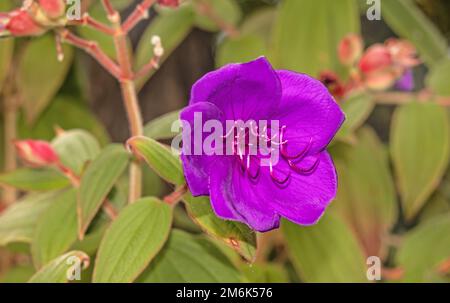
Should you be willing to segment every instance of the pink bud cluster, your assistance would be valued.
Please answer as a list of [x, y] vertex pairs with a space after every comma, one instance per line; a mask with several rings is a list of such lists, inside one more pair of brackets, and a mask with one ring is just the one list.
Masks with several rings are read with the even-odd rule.
[[338, 49], [338, 57], [341, 63], [349, 68], [350, 74], [348, 81], [344, 82], [334, 71], [323, 71], [320, 75], [320, 79], [329, 89], [332, 94], [339, 99], [351, 91], [359, 89], [383, 90], [393, 86], [396, 82], [410, 71], [412, 67], [420, 64], [416, 54], [416, 50], [410, 42], [403, 40], [391, 38], [383, 43], [378, 43], [371, 46], [364, 51], [364, 45], [362, 39], [359, 35], [351, 34], [343, 38], [339, 44]]
[[[64, 0], [39, 0], [37, 1], [25, 1], [22, 7], [7, 13], [2, 13], [0, 16], [0, 36], [5, 35], [10, 35], [18, 37], [23, 36], [35, 36], [43, 34], [47, 29], [44, 23], [50, 23], [53, 21], [63, 17], [66, 9], [66, 5]], [[37, 20], [38, 15], [39, 16], [48, 22], [41, 22], [44, 20]]]

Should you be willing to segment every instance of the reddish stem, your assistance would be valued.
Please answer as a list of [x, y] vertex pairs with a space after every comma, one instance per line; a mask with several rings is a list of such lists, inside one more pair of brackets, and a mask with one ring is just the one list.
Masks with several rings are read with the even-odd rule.
[[69, 25], [80, 25], [89, 26], [92, 28], [111, 36], [114, 35], [115, 31], [110, 27], [98, 21], [93, 18], [87, 13], [85, 13], [82, 18], [83, 19], [77, 20], [73, 20], [69, 21]]
[[123, 31], [127, 33], [133, 29], [140, 21], [146, 18], [148, 18], [148, 11], [150, 8], [155, 2], [155, 0], [144, 0], [139, 4], [138, 4], [134, 10], [126, 20], [123, 24]]
[[107, 71], [111, 73], [114, 77], [119, 78], [121, 77], [121, 71], [118, 65], [102, 51], [97, 42], [86, 40], [79, 37], [75, 35], [66, 29], [63, 29], [58, 32], [62, 40], [84, 50], [97, 60]]
[[187, 192], [187, 185], [182, 185], [170, 194], [164, 197], [163, 200], [166, 203], [170, 205], [174, 205], [180, 201], [185, 193]]

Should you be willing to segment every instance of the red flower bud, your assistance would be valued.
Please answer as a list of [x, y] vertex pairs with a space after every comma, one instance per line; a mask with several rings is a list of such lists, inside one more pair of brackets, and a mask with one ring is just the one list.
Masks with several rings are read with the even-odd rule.
[[180, 5], [180, 1], [178, 0], [158, 0], [158, 4], [164, 6], [174, 7], [178, 7]]
[[364, 54], [359, 63], [359, 69], [365, 74], [369, 73], [382, 71], [391, 67], [393, 63], [392, 57], [388, 49], [384, 45], [376, 44], [367, 49], [367, 50]]
[[22, 10], [15, 10], [8, 14], [8, 16], [4, 22], [4, 27], [11, 35], [16, 36], [30, 36], [39, 35], [46, 31], [45, 29], [36, 23], [26, 11]]
[[342, 64], [347, 65], [353, 65], [361, 57], [363, 50], [363, 42], [360, 36], [355, 34], [350, 34], [343, 38], [340, 43], [338, 47], [338, 55], [340, 60]]
[[16, 148], [19, 156], [23, 160], [28, 164], [35, 167], [41, 167], [50, 165], [55, 164], [59, 161], [59, 157], [48, 142], [44, 141], [34, 140], [22, 140], [14, 142]]
[[61, 17], [65, 14], [66, 5], [64, 0], [39, 0], [39, 4], [42, 9], [48, 17], [52, 19], [56, 19]]

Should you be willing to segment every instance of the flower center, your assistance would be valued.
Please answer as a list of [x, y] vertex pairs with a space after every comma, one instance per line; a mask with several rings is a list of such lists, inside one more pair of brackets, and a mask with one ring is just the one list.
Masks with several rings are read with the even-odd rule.
[[[236, 126], [229, 130], [227, 134], [223, 137], [225, 142], [224, 146], [231, 146], [231, 153], [238, 158], [241, 168], [242, 173], [248, 176], [251, 181], [256, 182], [260, 175], [262, 161], [264, 160], [269, 168], [270, 176], [273, 182], [280, 186], [286, 186], [289, 182], [292, 172], [304, 175], [310, 175], [315, 171], [319, 163], [319, 157], [316, 157], [312, 164], [305, 168], [299, 166], [299, 164], [308, 154], [313, 142], [311, 137], [306, 146], [301, 150], [296, 153], [291, 154], [287, 151], [288, 141], [285, 137], [287, 127], [284, 125], [276, 130], [266, 126], [260, 128], [254, 123], [250, 123], [249, 127], [242, 127]], [[281, 160], [288, 164], [288, 169], [284, 172], [279, 163]]]

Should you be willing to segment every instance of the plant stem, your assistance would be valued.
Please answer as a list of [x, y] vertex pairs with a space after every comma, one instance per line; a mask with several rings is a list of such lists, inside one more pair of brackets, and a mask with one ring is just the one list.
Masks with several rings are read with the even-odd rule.
[[[16, 152], [15, 148], [12, 143], [17, 137], [17, 109], [16, 104], [17, 97], [10, 95], [12, 96], [5, 96], [4, 101], [4, 142], [5, 146], [4, 153], [4, 170], [8, 172], [17, 169]], [[10, 205], [16, 200], [17, 196], [17, 190], [12, 187], [8, 187], [4, 189], [3, 196], [3, 201], [6, 205]]]
[[166, 203], [170, 205], [176, 205], [182, 198], [187, 191], [187, 185], [183, 185], [173, 191], [172, 193], [164, 197], [163, 200]]
[[[130, 132], [132, 137], [143, 135], [143, 121], [137, 95], [137, 91], [133, 80], [134, 76], [131, 63], [131, 57], [128, 48], [126, 32], [123, 29], [117, 12], [109, 11], [110, 19], [114, 26], [116, 31], [113, 37], [118, 63], [121, 70], [121, 75], [119, 79], [124, 104], [128, 118]], [[141, 196], [142, 188], [142, 172], [140, 164], [137, 159], [131, 163], [129, 173], [129, 203], [136, 201]]]

